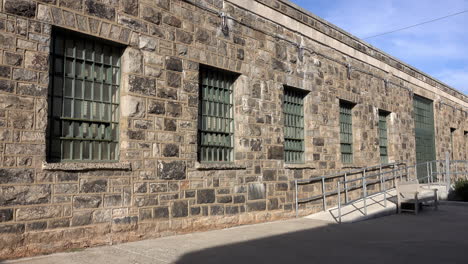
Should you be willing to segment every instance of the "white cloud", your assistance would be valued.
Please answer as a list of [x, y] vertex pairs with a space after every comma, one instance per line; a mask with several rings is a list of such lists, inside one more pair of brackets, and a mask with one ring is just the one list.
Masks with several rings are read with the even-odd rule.
[[440, 72], [435, 74], [435, 77], [449, 85], [456, 88], [460, 91], [466, 94], [468, 94], [468, 67], [463, 69], [444, 70]]
[[[468, 52], [466, 52], [468, 45], [468, 12], [442, 20], [391, 34], [366, 40], [372, 45], [409, 64], [440, 79], [450, 85], [467, 93], [468, 73]], [[462, 0], [382, 0], [378, 1], [360, 0], [354, 0], [318, 1], [320, 5], [314, 5], [307, 1], [295, 0], [302, 6], [314, 12], [314, 8], [323, 8], [319, 13], [325, 19], [361, 38], [370, 36], [412, 25], [465, 10], [468, 10], [468, 0]]]

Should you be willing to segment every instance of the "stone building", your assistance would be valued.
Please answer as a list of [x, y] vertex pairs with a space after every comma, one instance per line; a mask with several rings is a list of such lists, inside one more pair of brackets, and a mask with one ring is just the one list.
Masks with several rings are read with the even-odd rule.
[[[443, 158], [448, 150], [454, 159], [467, 159], [467, 96], [358, 39], [286, 0], [1, 0], [0, 8], [0, 258], [12, 258], [73, 248], [122, 242], [294, 217], [294, 180], [391, 161], [415, 162]], [[301, 207], [301, 215], [322, 210], [319, 203]]]

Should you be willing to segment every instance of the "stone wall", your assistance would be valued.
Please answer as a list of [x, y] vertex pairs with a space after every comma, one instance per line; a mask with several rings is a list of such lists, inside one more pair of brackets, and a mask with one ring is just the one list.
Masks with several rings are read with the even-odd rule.
[[[216, 15], [180, 0], [2, 0], [0, 17], [0, 258], [10, 258], [73, 248], [113, 243], [294, 217], [294, 179], [304, 179], [345, 169], [379, 164], [378, 127], [378, 109], [391, 112], [389, 120], [389, 157], [391, 161], [401, 160], [415, 163], [415, 148], [412, 91], [422, 91], [420, 95], [435, 100], [435, 110], [438, 158], [446, 151], [449, 127], [457, 128], [457, 158], [467, 154], [463, 131], [468, 130], [466, 113], [440, 103], [449, 94], [467, 102], [465, 96], [418, 73], [413, 69], [399, 66], [379, 52], [370, 52], [391, 66], [424, 80], [438, 89], [438, 95], [314, 40], [310, 39], [226, 1], [214, 0], [201, 0], [197, 2], [211, 9], [223, 11], [245, 24], [229, 21], [230, 32], [226, 36], [221, 30], [221, 19]], [[54, 27], [67, 29], [125, 45], [122, 63], [120, 138], [120, 164], [46, 164], [47, 94], [51, 35]], [[234, 85], [235, 127], [235, 161], [229, 165], [210, 165], [197, 163], [198, 75], [200, 63], [240, 74]], [[305, 165], [286, 165], [283, 160], [283, 128], [282, 99], [284, 84], [310, 92], [305, 99]], [[353, 101], [354, 164], [341, 164], [339, 133], [339, 100]], [[313, 18], [278, 1], [262, 1], [266, 9], [272, 7], [321, 30], [358, 50], [365, 49], [335, 34], [332, 26], [312, 22]], [[318, 53], [305, 52], [301, 54], [296, 46], [253, 29], [252, 27], [299, 42]], [[400, 85], [388, 85], [371, 75], [354, 70], [348, 78], [347, 68], [335, 61], [347, 63]], [[321, 201], [301, 205], [301, 215], [322, 210]], [[311, 185], [302, 191], [314, 194], [322, 193], [318, 185]], [[466, 111], [466, 106], [449, 103]], [[301, 13], [300, 18], [290, 11]]]

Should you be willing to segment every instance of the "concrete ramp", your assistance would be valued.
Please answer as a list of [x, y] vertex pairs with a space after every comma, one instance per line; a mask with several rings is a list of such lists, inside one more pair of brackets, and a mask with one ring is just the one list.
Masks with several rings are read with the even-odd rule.
[[[394, 214], [397, 212], [397, 206], [396, 189], [392, 189], [387, 191], [385, 195], [382, 193], [368, 196], [366, 200], [366, 206], [363, 199], [362, 199], [341, 207], [341, 219], [342, 223], [351, 223]], [[304, 217], [310, 219], [324, 221], [332, 223], [339, 223], [339, 213], [338, 206], [324, 211]], [[431, 189], [438, 189], [438, 194], [439, 200], [446, 200], [447, 196], [446, 185], [429, 184], [425, 184], [424, 187]], [[367, 213], [365, 208], [367, 206]]]

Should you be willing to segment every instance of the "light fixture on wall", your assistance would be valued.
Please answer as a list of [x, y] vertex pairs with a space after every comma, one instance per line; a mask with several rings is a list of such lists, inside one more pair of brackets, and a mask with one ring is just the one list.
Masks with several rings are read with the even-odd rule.
[[221, 25], [221, 30], [224, 35], [227, 36], [229, 35], [229, 28], [227, 20], [227, 15], [223, 12], [220, 13], [221, 20], [222, 18]]

